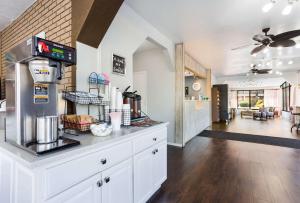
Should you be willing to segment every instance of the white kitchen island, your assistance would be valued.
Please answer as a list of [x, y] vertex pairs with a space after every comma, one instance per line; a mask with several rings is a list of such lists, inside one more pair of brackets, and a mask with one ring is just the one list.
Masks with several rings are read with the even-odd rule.
[[61, 203], [65, 202], [72, 203], [129, 203], [133, 202], [138, 203], [146, 202], [160, 187], [167, 177], [167, 122], [150, 127], [144, 128], [135, 127], [123, 128], [118, 132], [104, 138], [96, 137], [91, 135], [77, 136], [67, 135], [67, 137], [81, 141], [81, 145], [49, 154], [48, 155], [36, 156], [14, 146], [4, 142], [0, 144], [0, 203]]

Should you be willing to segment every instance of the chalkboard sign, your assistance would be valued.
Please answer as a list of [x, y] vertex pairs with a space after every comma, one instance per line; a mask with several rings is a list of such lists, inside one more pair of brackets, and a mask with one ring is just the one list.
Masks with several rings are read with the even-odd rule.
[[125, 58], [117, 55], [115, 54], [113, 54], [113, 73], [119, 74], [121, 75], [125, 75], [126, 71], [125, 70], [126, 63], [125, 62]]

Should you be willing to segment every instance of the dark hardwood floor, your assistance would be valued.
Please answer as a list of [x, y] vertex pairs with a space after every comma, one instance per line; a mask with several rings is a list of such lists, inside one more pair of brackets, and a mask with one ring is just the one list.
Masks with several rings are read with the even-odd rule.
[[300, 202], [300, 150], [288, 148], [258, 144], [201, 137], [197, 136], [188, 143], [184, 149], [173, 147], [168, 147], [168, 178], [158, 193], [151, 198], [150, 202], [155, 203], [183, 203], [220, 202], [224, 203], [273, 202], [279, 203]]
[[209, 129], [229, 132], [244, 133], [248, 134], [263, 135], [277, 137], [296, 139], [300, 139], [300, 133], [298, 134], [296, 133], [296, 129], [295, 129], [291, 132], [290, 133], [291, 123], [287, 120], [283, 119], [279, 117], [265, 121], [254, 120], [250, 118], [240, 118], [240, 116], [236, 116], [235, 120], [234, 118], [227, 126], [225, 123], [213, 123], [213, 124]]

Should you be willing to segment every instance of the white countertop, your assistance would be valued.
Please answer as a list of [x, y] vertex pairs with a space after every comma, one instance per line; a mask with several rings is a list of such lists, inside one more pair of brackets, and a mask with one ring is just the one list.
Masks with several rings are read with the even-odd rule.
[[[146, 133], [147, 131], [151, 131], [168, 125], [168, 123], [162, 123], [149, 127], [137, 127], [121, 128], [121, 130], [117, 132], [114, 132], [110, 135], [106, 137], [96, 137], [90, 134], [83, 135], [77, 136], [72, 135], [64, 134], [65, 137], [80, 141], [80, 145], [66, 149], [58, 151], [43, 155], [37, 156], [30, 153], [15, 146], [5, 142], [0, 142], [0, 151], [7, 153], [19, 162], [25, 166], [31, 168], [35, 168], [47, 165], [50, 167], [54, 162], [56, 163], [60, 160], [73, 159], [77, 157], [97, 151], [103, 148], [106, 148], [118, 142], [124, 141], [140, 134]], [[3, 136], [4, 131], [0, 131], [0, 136]]]

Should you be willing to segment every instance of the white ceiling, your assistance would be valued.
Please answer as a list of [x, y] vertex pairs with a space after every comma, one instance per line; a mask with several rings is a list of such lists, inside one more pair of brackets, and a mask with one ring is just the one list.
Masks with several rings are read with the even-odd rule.
[[34, 0], [0, 0], [0, 31], [6, 27], [8, 25], [15, 19], [20, 15], [31, 5], [36, 1]]
[[[217, 75], [234, 75], [246, 73], [250, 68], [250, 63], [260, 63], [262, 60], [266, 62], [272, 60], [273, 69], [283, 71], [300, 70], [300, 49], [292, 48], [284, 48], [280, 51], [272, 47], [269, 52], [265, 54], [261, 53], [255, 57], [250, 56], [250, 52], [255, 46], [233, 52], [231, 49], [252, 42], [252, 36], [261, 32], [261, 28], [271, 27], [270, 34], [276, 34], [294, 29], [300, 29], [300, 1], [295, 5], [290, 16], [282, 16], [281, 12], [287, 3], [287, 0], [277, 0], [276, 6], [268, 13], [263, 13], [261, 9], [269, 0], [176, 0], [126, 0], [126, 3], [131, 7], [139, 14], [163, 33], [175, 42], [184, 42], [187, 50], [191, 55], [199, 60], [205, 67], [210, 68]], [[294, 65], [287, 65], [287, 62], [293, 58]], [[283, 65], [277, 65], [278, 60], [282, 60]]]

